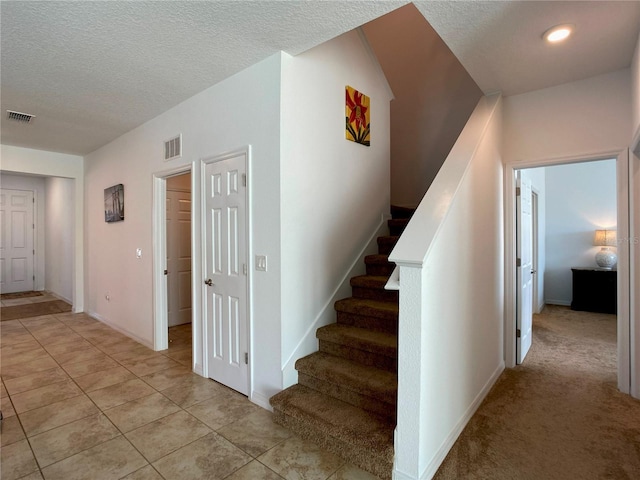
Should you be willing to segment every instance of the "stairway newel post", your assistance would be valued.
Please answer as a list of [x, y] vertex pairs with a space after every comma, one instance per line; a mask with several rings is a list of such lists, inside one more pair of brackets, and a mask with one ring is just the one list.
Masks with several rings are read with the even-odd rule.
[[420, 479], [429, 459], [423, 459], [424, 447], [428, 439], [427, 410], [427, 404], [429, 388], [427, 381], [427, 364], [425, 360], [425, 345], [426, 327], [423, 323], [425, 309], [423, 287], [425, 283], [425, 270], [422, 265], [400, 265], [400, 291], [398, 347], [398, 414], [395, 435], [395, 454], [393, 478], [399, 480]]

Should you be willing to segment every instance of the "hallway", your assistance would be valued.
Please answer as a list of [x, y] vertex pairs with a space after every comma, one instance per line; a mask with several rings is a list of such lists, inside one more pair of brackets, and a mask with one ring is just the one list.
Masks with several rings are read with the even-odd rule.
[[567, 307], [547, 305], [541, 314], [534, 315], [533, 345], [523, 364], [513, 369], [506, 369], [461, 434], [434, 478], [439, 479], [547, 480], [582, 479], [635, 479], [640, 471], [640, 401], [617, 391], [616, 315], [572, 311]]
[[273, 423], [269, 412], [249, 402], [247, 398], [219, 384], [191, 373], [190, 325], [170, 330], [170, 349], [157, 353], [83, 314], [61, 313], [1, 322], [1, 409], [4, 416], [2, 423], [1, 476], [3, 480], [30, 479], [119, 479], [142, 480], [181, 479], [279, 480], [289, 478], [376, 480], [371, 476], [312, 444], [291, 435], [289, 431]]

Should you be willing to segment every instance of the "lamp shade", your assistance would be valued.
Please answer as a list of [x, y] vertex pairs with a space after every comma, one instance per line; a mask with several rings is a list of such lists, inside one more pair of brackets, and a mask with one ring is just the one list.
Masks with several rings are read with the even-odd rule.
[[594, 246], [617, 246], [617, 230], [608, 230], [604, 229], [602, 230], [596, 230], [594, 237]]

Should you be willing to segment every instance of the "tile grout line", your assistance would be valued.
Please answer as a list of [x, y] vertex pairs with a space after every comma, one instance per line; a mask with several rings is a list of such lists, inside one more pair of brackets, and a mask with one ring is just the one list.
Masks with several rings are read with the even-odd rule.
[[[88, 394], [88, 392], [85, 392], [77, 383], [74, 378], [69, 375], [61, 364], [47, 352], [61, 369], [63, 370], [80, 390], [84, 396], [88, 398], [95, 406], [98, 410], [120, 434], [110, 439], [93, 446], [89, 447], [84, 450], [76, 452], [74, 454], [64, 458], [44, 468], [46, 468], [50, 466], [65, 460], [73, 456], [103, 444], [112, 440], [120, 436], [124, 438], [131, 446], [148, 464], [140, 468], [145, 468], [147, 465], [152, 467], [162, 478], [165, 478], [155, 467], [152, 462], [147, 459], [137, 447], [133, 444], [122, 430], [116, 425], [111, 420], [105, 412], [111, 409], [140, 399], [149, 397], [155, 393], [158, 393], [178, 407], [182, 411], [183, 411], [198, 421], [206, 425], [181, 406], [176, 403], [168, 397], [155, 387], [144, 380], [141, 376], [130, 370], [127, 366], [123, 364], [117, 359], [112, 356], [112, 354], [108, 353], [101, 349], [98, 344], [84, 336], [81, 332], [68, 325], [64, 322], [56, 318], [57, 321], [59, 321], [72, 330], [90, 344], [99, 350], [110, 359], [114, 361], [128, 371], [133, 375], [154, 390], [154, 393], [132, 400], [128, 402], [105, 409], [101, 408]], [[41, 473], [42, 474], [43, 467], [41, 467], [31, 447], [31, 443], [29, 441], [29, 445], [31, 449], [33, 456], [37, 463]], [[172, 414], [169, 414], [154, 420], [155, 421], [165, 418]], [[162, 458], [184, 447], [182, 446], [177, 449], [169, 453], [161, 458]], [[35, 340], [46, 350], [46, 348], [34, 337]], [[158, 372], [153, 372], [150, 374], [144, 376], [152, 375], [153, 373], [157, 373], [163, 370], [159, 370]], [[23, 325], [29, 332], [31, 335], [31, 331], [27, 327]], [[28, 439], [25, 432], [23, 427], [23, 433], [25, 433], [25, 437]], [[101, 371], [91, 373], [98, 373], [104, 370], [99, 370]], [[70, 422], [64, 425], [67, 425], [74, 422]], [[92, 415], [87, 416], [82, 419], [87, 418]], [[209, 429], [213, 432], [216, 432], [212, 429]], [[138, 428], [142, 428], [144, 425]], [[108, 388], [108, 386], [103, 388]], [[178, 413], [177, 411], [173, 413]], [[198, 440], [197, 438], [194, 442]], [[76, 421], [81, 419], [77, 419]], [[161, 459], [157, 459], [157, 461]]]
[[[90, 345], [100, 351], [105, 357], [114, 362], [125, 370], [133, 375], [135, 379], [140, 380], [146, 385], [150, 387], [153, 393], [123, 403], [112, 407], [103, 409], [87, 394], [91, 392], [85, 392], [76, 381], [66, 370], [64, 366], [47, 351], [45, 346], [41, 341], [34, 337], [33, 333], [24, 325], [20, 321], [20, 324], [27, 332], [31, 338], [35, 340], [40, 347], [44, 349], [48, 356], [54, 361], [55, 365], [63, 371], [68, 378], [62, 381], [71, 380], [81, 393], [71, 398], [75, 398], [82, 395], [86, 398], [94, 405], [97, 410], [97, 415], [103, 415], [118, 433], [113, 438], [92, 446], [59, 460], [51, 465], [54, 465], [71, 457], [120, 437], [123, 437], [131, 447], [136, 452], [145, 460], [146, 464], [138, 469], [126, 475], [128, 475], [149, 465], [160, 477], [164, 478], [160, 472], [155, 467], [126, 436], [127, 434], [112, 421], [105, 412], [117, 407], [146, 398], [156, 393], [160, 394], [179, 409], [174, 414], [180, 412], [185, 412], [196, 421], [206, 426], [209, 431], [205, 436], [214, 433], [241, 451], [249, 457], [248, 461], [223, 478], [231, 476], [236, 472], [255, 460], [259, 464], [275, 475], [279, 478], [283, 478], [280, 474], [257, 458], [276, 448], [291, 438], [295, 438], [295, 436], [288, 437], [279, 441], [259, 454], [254, 456], [250, 453], [222, 435], [218, 431], [225, 427], [234, 423], [234, 422], [219, 426], [217, 429], [212, 428], [189, 411], [187, 409], [208, 401], [217, 396], [215, 395], [202, 399], [187, 407], [182, 406], [167, 396], [164, 392], [176, 385], [172, 385], [161, 390], [150, 383], [150, 379], [145, 379], [142, 377], [147, 377], [175, 367], [164, 367], [155, 372], [147, 373], [143, 375], [136, 373], [120, 361], [113, 357], [111, 353], [107, 353], [99, 347], [104, 344], [100, 343], [92, 333], [91, 329], [82, 329], [80, 324], [72, 324], [59, 319], [56, 314], [52, 314], [53, 319], [63, 324], [79, 336]], [[42, 468], [36, 458], [30, 443], [18, 414], [17, 414], [23, 434], [27, 440], [34, 458], [41, 474], [42, 474]], [[156, 462], [169, 455], [202, 439], [203, 436], [190, 442], [175, 449], [156, 460]], [[159, 353], [165, 357], [179, 364], [175, 366], [183, 366], [189, 369], [189, 366], [183, 364], [170, 357], [167, 355], [168, 349], [165, 351], [153, 353]], [[339, 466], [325, 477], [329, 478], [342, 468], [346, 463], [342, 461]], [[172, 414], [168, 414], [153, 420], [155, 422]], [[153, 422], [151, 422], [136, 428], [141, 428]], [[61, 426], [67, 425], [74, 422], [69, 422]], [[98, 373], [104, 370], [88, 373]], [[7, 390], [10, 402], [11, 399]], [[239, 418], [237, 421], [243, 420]], [[69, 363], [64, 365], [71, 365]], [[215, 382], [209, 379], [211, 382]], [[102, 388], [108, 388], [108, 386]], [[64, 399], [63, 401], [70, 399]]]
[[[65, 382], [69, 380], [75, 385], [82, 393], [76, 396], [61, 400], [62, 401], [69, 400], [76, 397], [80, 396], [84, 396], [95, 406], [99, 413], [98, 414], [104, 416], [109, 423], [114, 427], [119, 434], [110, 439], [104, 441], [100, 443], [74, 453], [51, 464], [44, 467], [41, 466], [39, 461], [34, 451], [31, 443], [30, 438], [37, 436], [35, 434], [31, 437], [27, 436], [26, 432], [17, 412], [15, 414], [16, 418], [17, 417], [30, 449], [33, 457], [38, 467], [40, 473], [42, 476], [42, 470], [65, 460], [73, 456], [81, 453], [95, 447], [103, 444], [121, 436], [129, 443], [134, 450], [140, 454], [143, 459], [147, 462], [147, 466], [152, 464], [147, 459], [130, 441], [126, 436], [111, 420], [104, 412], [106, 412], [100, 406], [96, 404], [94, 400], [78, 385], [74, 378], [64, 369], [63, 365], [58, 362], [46, 349], [45, 345], [40, 342], [33, 334], [29, 328], [20, 321], [20, 323], [28, 332], [47, 354], [54, 361], [58, 367], [63, 370], [68, 377], [68, 379], [60, 382], [54, 382], [53, 384]], [[101, 350], [93, 343], [76, 330], [69, 326], [64, 322], [60, 320], [53, 315], [50, 315], [57, 321], [63, 324], [68, 328], [72, 330], [93, 346], [99, 349], [102, 353], [110, 358], [110, 359], [119, 363], [118, 361], [109, 354]], [[85, 419], [97, 414], [91, 414], [86, 416], [53, 428], [37, 434], [39, 435], [63, 426], [68, 425], [76, 421]], [[7, 389], [7, 393], [12, 404], [13, 408], [15, 412], [15, 409], [9, 393]], [[129, 372], [138, 378], [140, 378], [133, 372]], [[159, 393], [153, 386], [149, 385], [152, 388]], [[45, 407], [52, 404], [44, 405], [41, 407]], [[123, 365], [122, 365], [125, 369], [127, 368]], [[97, 374], [99, 372], [92, 372]], [[29, 318], [35, 318], [34, 316]], [[22, 413], [30, 411], [28, 410]], [[146, 384], [146, 382], [142, 381]], [[3, 381], [4, 384], [4, 378]], [[155, 469], [156, 468], [152, 466]]]

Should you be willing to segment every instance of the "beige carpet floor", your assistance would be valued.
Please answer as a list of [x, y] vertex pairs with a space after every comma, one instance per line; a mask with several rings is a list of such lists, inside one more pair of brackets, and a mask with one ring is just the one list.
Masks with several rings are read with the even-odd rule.
[[542, 314], [534, 316], [534, 335], [533, 346], [523, 365], [505, 371], [463, 432], [434, 478], [439, 479], [545, 480], [560, 479], [640, 479], [640, 401], [618, 392], [616, 376], [616, 317], [612, 315], [575, 312], [566, 307], [547, 306]]

